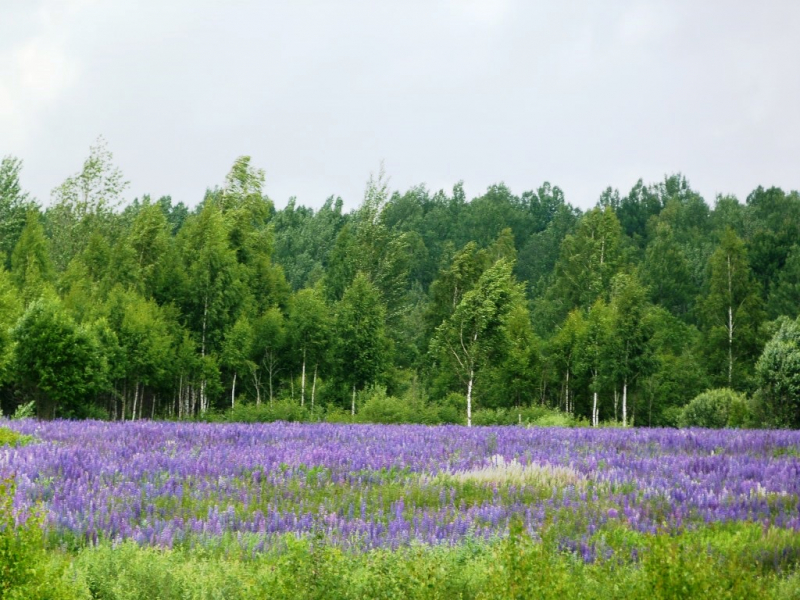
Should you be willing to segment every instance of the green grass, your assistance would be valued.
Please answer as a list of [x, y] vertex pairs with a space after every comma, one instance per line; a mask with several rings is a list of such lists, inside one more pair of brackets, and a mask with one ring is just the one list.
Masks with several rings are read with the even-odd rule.
[[167, 550], [141, 546], [129, 541], [114, 546], [104, 543], [71, 553], [50, 549], [38, 573], [48, 577], [52, 594], [30, 598], [118, 600], [221, 599], [324, 599], [397, 598], [422, 599], [563, 599], [568, 598], [646, 600], [689, 598], [728, 599], [795, 599], [800, 597], [800, 575], [797, 569], [798, 534], [782, 530], [766, 530], [751, 523], [708, 528], [676, 536], [639, 534], [619, 528], [595, 536], [591, 543], [621, 549], [637, 547], [644, 548], [638, 556], [625, 560], [615, 558], [586, 563], [576, 554], [560, 550], [554, 536], [545, 531], [542, 540], [534, 540], [516, 528], [509, 537], [489, 543], [469, 541], [455, 547], [412, 546], [396, 550], [379, 549], [363, 553], [349, 553], [312, 538], [285, 537], [281, 550], [247, 557], [205, 548]]

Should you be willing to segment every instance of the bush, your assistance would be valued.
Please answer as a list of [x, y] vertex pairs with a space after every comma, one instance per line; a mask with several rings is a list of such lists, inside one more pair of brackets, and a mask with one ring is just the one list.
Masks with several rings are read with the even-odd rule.
[[297, 422], [310, 420], [310, 415], [309, 410], [305, 407], [301, 407], [298, 402], [293, 402], [290, 400], [282, 400], [271, 403], [263, 403], [259, 405], [253, 404], [240, 404], [226, 412], [226, 420], [229, 422], [242, 422], [249, 423], [283, 421]]
[[24, 435], [5, 427], [0, 427], [0, 446], [8, 445], [9, 446], [21, 446], [29, 443], [34, 439], [30, 436]]
[[473, 413], [473, 425], [500, 426], [517, 425], [547, 427], [573, 427], [582, 425], [572, 415], [544, 407], [536, 405], [517, 409], [500, 408], [496, 409], [481, 409]]
[[21, 404], [17, 407], [14, 413], [11, 418], [17, 420], [34, 417], [36, 413], [35, 401], [29, 401], [29, 402]]
[[743, 394], [727, 388], [709, 390], [697, 396], [684, 407], [680, 414], [679, 423], [680, 427], [735, 428], [747, 427], [752, 422], [752, 412], [746, 396]]
[[413, 415], [409, 403], [395, 397], [388, 396], [384, 387], [375, 386], [359, 394], [361, 403], [358, 412], [359, 421], [372, 423], [387, 424], [412, 423]]

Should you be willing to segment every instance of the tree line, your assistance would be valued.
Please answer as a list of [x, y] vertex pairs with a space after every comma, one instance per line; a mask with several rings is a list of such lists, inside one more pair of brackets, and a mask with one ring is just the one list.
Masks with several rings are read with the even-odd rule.
[[226, 178], [192, 209], [168, 196], [123, 202], [128, 184], [102, 139], [98, 140], [80, 170], [56, 188], [44, 208], [20, 186], [21, 160], [7, 156], [0, 164], [0, 403], [5, 414], [32, 400], [40, 417], [192, 418], [244, 404], [294, 403], [315, 412], [336, 409], [356, 414], [363, 398], [373, 395], [454, 408], [471, 423], [473, 410], [542, 406], [587, 419], [593, 426], [608, 421], [640, 425], [676, 425], [685, 404], [706, 390], [726, 387], [752, 398], [753, 415], [762, 424], [800, 427], [800, 355], [797, 319], [800, 308], [800, 193], [759, 187], [742, 203], [732, 196], [718, 196], [711, 207], [680, 174], [649, 185], [640, 181], [625, 195], [609, 187], [585, 213], [567, 202], [561, 189], [548, 183], [518, 196], [501, 183], [468, 201], [462, 185], [433, 193], [424, 186], [392, 192], [382, 171], [369, 180], [360, 207], [345, 213], [341, 198], [330, 196], [318, 210], [290, 203], [278, 211], [264, 191], [265, 174], [245, 156], [237, 158]]

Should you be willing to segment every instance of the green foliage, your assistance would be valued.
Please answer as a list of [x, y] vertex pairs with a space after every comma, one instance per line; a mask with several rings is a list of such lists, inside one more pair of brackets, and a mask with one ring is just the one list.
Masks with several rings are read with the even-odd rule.
[[[686, 401], [712, 385], [757, 393], [757, 424], [788, 426], [796, 421], [791, 396], [768, 377], [783, 367], [772, 349], [759, 375], [754, 366], [773, 330], [763, 319], [796, 318], [800, 305], [800, 193], [759, 187], [741, 205], [733, 196], [718, 197], [712, 209], [679, 173], [650, 184], [639, 181], [626, 196], [609, 187], [586, 214], [567, 203], [561, 188], [546, 182], [518, 195], [499, 183], [469, 201], [461, 184], [433, 193], [421, 185], [393, 193], [382, 170], [368, 181], [360, 207], [346, 214], [342, 198], [330, 197], [317, 211], [291, 201], [279, 211], [266, 194], [266, 174], [247, 156], [236, 157], [227, 176], [191, 210], [167, 196], [154, 200], [146, 195], [122, 206], [127, 183], [101, 137], [79, 170], [53, 191], [51, 206], [41, 210], [20, 185], [22, 162], [10, 156], [0, 160], [0, 260], [7, 271], [0, 270], [0, 395], [6, 410], [35, 398], [41, 415], [209, 418], [230, 406], [290, 397], [302, 404], [323, 404], [337, 420], [333, 404], [352, 410], [352, 397], [376, 384], [386, 386], [386, 396], [366, 410], [377, 421], [395, 421], [412, 404], [429, 421], [463, 422], [473, 395], [478, 409], [519, 410], [538, 404], [565, 412], [571, 419], [674, 426]], [[10, 333], [29, 321], [22, 312], [41, 298], [59, 305], [59, 322], [76, 335], [91, 377], [75, 377], [75, 392], [45, 391], [31, 369], [32, 343]], [[413, 379], [435, 402], [406, 396], [405, 385]], [[69, 385], [68, 368], [59, 363], [57, 380]], [[462, 393], [462, 405], [442, 400], [454, 392]], [[61, 401], [63, 412], [50, 410]]]
[[11, 266], [6, 262], [10, 256], [24, 228], [27, 214], [35, 205], [30, 199], [28, 193], [22, 190], [20, 182], [20, 173], [22, 166], [22, 160], [7, 155], [0, 160], [0, 260], [3, 267]]
[[14, 367], [19, 381], [37, 402], [37, 414], [44, 417], [63, 416], [79, 417], [85, 414], [93, 396], [106, 385], [106, 364], [99, 350], [97, 341], [89, 330], [75, 323], [56, 300], [40, 299], [31, 304], [20, 319], [12, 333], [16, 346]]
[[727, 388], [709, 390], [695, 397], [684, 407], [680, 414], [679, 423], [680, 427], [694, 427], [723, 428], [727, 427], [738, 428], [749, 426], [752, 420], [750, 407], [747, 397], [743, 394]]
[[359, 390], [377, 381], [387, 359], [387, 341], [385, 337], [385, 308], [379, 292], [366, 275], [360, 271], [345, 292], [337, 308], [336, 325], [338, 336], [339, 371], [341, 379], [355, 390]]
[[705, 343], [710, 372], [718, 384], [742, 390], [748, 386], [753, 366], [759, 350], [759, 329], [763, 316], [761, 307], [762, 301], [758, 295], [743, 242], [730, 227], [721, 236], [719, 245], [709, 260], [710, 277], [709, 290], [703, 302], [703, 313], [706, 320]]
[[765, 347], [756, 365], [756, 371], [760, 389], [760, 396], [765, 405], [767, 422], [778, 426], [796, 428], [800, 427], [800, 321], [791, 321], [784, 318], [780, 323], [779, 329]]
[[[355, 599], [361, 598], [470, 599], [585, 598], [639, 600], [662, 600], [683, 598], [738, 599], [794, 598], [800, 586], [796, 566], [789, 557], [797, 550], [797, 538], [788, 532], [763, 532], [759, 526], [741, 525], [729, 531], [715, 526], [674, 536], [638, 534], [624, 529], [606, 529], [588, 542], [600, 555], [586, 563], [580, 555], [559, 548], [557, 527], [546, 527], [535, 540], [517, 524], [512, 524], [509, 536], [490, 542], [468, 541], [458, 546], [416, 546], [351, 553], [330, 547], [311, 535], [300, 539], [287, 535], [276, 548], [254, 557], [195, 548], [164, 549], [141, 547], [130, 541], [112, 546], [106, 543], [80, 550], [66, 572], [56, 572], [50, 597], [107, 600], [167, 600], [188, 598]], [[638, 548], [639, 560], [631, 560], [632, 548]], [[44, 597], [38, 595], [8, 597]]]
[[33, 437], [31, 436], [21, 434], [6, 427], [0, 427], [0, 446], [9, 446], [16, 447], [25, 445], [33, 441]]
[[283, 421], [295, 422], [311, 420], [311, 415], [308, 409], [300, 406], [299, 403], [288, 400], [279, 400], [271, 403], [253, 404], [239, 404], [227, 412], [225, 417], [228, 422], [242, 422], [249, 423]]
[[517, 409], [510, 408], [486, 409], [477, 410], [473, 415], [473, 425], [498, 426], [516, 425], [546, 427], [572, 427], [578, 424], [574, 417], [563, 412], [536, 405]]
[[36, 410], [35, 401], [30, 401], [25, 403], [18, 405], [13, 414], [11, 418], [15, 420], [19, 420], [27, 418], [31, 418], [35, 416]]
[[38, 515], [16, 515], [12, 504], [16, 488], [12, 479], [0, 480], [0, 600], [67, 600], [75, 598], [85, 598], [78, 586], [71, 585], [63, 575], [64, 569], [63, 563], [45, 551], [42, 527], [42, 518]]

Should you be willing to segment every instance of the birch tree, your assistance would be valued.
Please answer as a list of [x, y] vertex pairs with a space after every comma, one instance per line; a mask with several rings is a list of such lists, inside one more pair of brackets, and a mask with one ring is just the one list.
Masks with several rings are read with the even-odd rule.
[[312, 287], [298, 291], [294, 296], [290, 306], [288, 318], [288, 329], [295, 360], [299, 360], [301, 367], [301, 406], [305, 406], [307, 373], [307, 367], [313, 367], [312, 408], [314, 400], [313, 393], [316, 389], [316, 381], [319, 363], [323, 358], [330, 335], [330, 321], [328, 309], [320, 293]]
[[364, 273], [358, 273], [338, 304], [335, 325], [336, 337], [338, 341], [337, 352], [341, 379], [349, 384], [351, 393], [351, 415], [355, 415], [355, 401], [357, 392], [376, 382], [386, 362], [387, 343], [384, 326], [386, 311], [379, 292]]
[[763, 317], [759, 295], [749, 265], [744, 244], [730, 227], [721, 236], [719, 245], [709, 260], [710, 278], [708, 291], [703, 304], [705, 339], [705, 347], [711, 371], [716, 375], [717, 382], [728, 387], [740, 389], [745, 385], [759, 351], [759, 327]]
[[[184, 311], [192, 329], [197, 337], [201, 362], [210, 353], [218, 349], [227, 324], [235, 318], [243, 294], [236, 257], [228, 242], [225, 224], [219, 209], [213, 201], [207, 201], [199, 213], [191, 218], [182, 230], [179, 242], [181, 246], [184, 266], [184, 288], [182, 301]], [[201, 381], [199, 397], [201, 412], [205, 412], [208, 406], [205, 381]]]
[[514, 282], [511, 264], [504, 260], [499, 260], [481, 276], [475, 288], [465, 294], [451, 316], [437, 328], [431, 344], [431, 353], [443, 365], [453, 370], [466, 387], [467, 417], [468, 427], [472, 424], [473, 389], [476, 377], [502, 333], [508, 315], [512, 305], [521, 292], [518, 285]]
[[108, 149], [106, 141], [101, 136], [90, 148], [90, 152], [80, 171], [69, 177], [52, 191], [52, 207], [46, 213], [48, 228], [52, 235], [53, 257], [57, 271], [63, 271], [75, 255], [83, 251], [91, 231], [100, 231], [107, 237], [110, 233], [114, 210], [121, 205], [124, 193], [129, 185], [122, 172], [113, 162], [113, 155]]
[[629, 386], [645, 369], [648, 335], [646, 329], [645, 315], [646, 311], [646, 291], [635, 275], [617, 274], [612, 283], [612, 301], [611, 306], [613, 322], [613, 342], [617, 355], [614, 364], [616, 374], [622, 385], [622, 417], [623, 427], [628, 425], [628, 394]]

